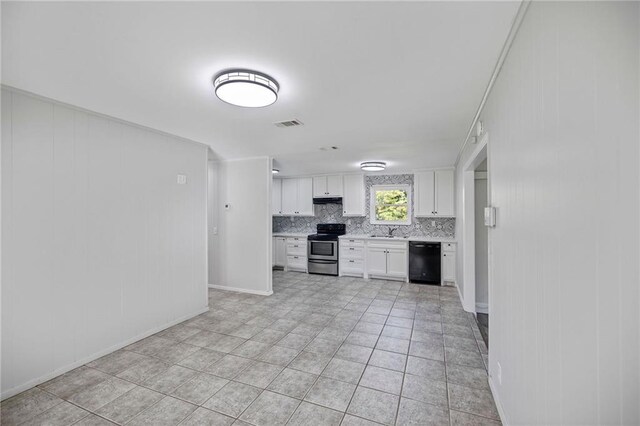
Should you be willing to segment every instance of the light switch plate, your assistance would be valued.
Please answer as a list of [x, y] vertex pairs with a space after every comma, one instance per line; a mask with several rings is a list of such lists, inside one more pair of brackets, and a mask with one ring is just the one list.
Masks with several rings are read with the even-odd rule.
[[177, 184], [179, 184], [183, 185], [187, 183], [187, 176], [184, 174], [177, 174]]
[[495, 207], [485, 207], [484, 210], [484, 222], [485, 226], [490, 227], [495, 227], [496, 225], [496, 211]]

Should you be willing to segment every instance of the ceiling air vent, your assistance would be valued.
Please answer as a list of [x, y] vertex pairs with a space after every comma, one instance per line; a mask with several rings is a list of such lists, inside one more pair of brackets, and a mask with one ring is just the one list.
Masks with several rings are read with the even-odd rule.
[[304, 124], [300, 121], [296, 119], [292, 119], [294, 120], [283, 121], [274, 123], [276, 125], [274, 126], [286, 128], [287, 127], [291, 127], [303, 125]]

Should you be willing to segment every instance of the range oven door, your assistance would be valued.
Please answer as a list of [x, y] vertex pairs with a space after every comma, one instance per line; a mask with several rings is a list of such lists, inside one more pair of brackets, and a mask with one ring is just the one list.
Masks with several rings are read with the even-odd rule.
[[308, 259], [308, 272], [311, 274], [316, 274], [331, 275], [338, 276], [338, 262], [330, 260], [318, 260]]
[[308, 259], [311, 260], [338, 261], [338, 241], [320, 241], [308, 240]]

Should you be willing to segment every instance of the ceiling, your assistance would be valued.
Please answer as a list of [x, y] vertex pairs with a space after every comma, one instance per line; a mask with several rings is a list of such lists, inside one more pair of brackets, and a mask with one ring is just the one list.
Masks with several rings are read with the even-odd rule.
[[[158, 2], [16, 2], [2, 2], [2, 80], [4, 84], [210, 145], [216, 157], [227, 159], [271, 155], [284, 175], [355, 171], [362, 160], [387, 160], [390, 172], [453, 165], [519, 6], [518, 2]], [[218, 71], [237, 67], [253, 69], [273, 76], [281, 86], [278, 102], [268, 107], [253, 109], [235, 107], [219, 101], [213, 93], [211, 79]], [[296, 118], [305, 124], [294, 128], [278, 128], [272, 123]]]

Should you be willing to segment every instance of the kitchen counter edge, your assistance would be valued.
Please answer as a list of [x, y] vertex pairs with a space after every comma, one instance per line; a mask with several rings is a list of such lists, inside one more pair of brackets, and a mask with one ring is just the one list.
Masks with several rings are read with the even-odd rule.
[[429, 242], [452, 243], [456, 243], [456, 239], [434, 237], [422, 236], [410, 236], [406, 238], [402, 237], [394, 237], [390, 238], [382, 237], [373, 237], [369, 235], [353, 234], [346, 234], [339, 237], [341, 239], [348, 239], [384, 241], [388, 240], [391, 241], [412, 241]]

